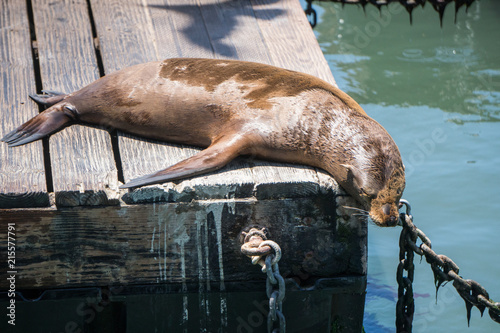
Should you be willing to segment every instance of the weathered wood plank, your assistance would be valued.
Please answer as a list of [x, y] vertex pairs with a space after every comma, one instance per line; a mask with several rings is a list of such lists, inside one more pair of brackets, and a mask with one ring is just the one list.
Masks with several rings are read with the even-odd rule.
[[[1, 1], [0, 6], [0, 75], [3, 87], [0, 96], [0, 137], [2, 137], [37, 114], [39, 108], [28, 98], [28, 94], [36, 91], [29, 25], [25, 1]], [[0, 143], [0, 208], [31, 207], [43, 207], [49, 205], [49, 195], [47, 191], [44, 166], [42, 141], [10, 149], [5, 143]]]
[[[18, 289], [124, 284], [173, 283], [199, 283], [203, 281], [219, 282], [261, 280], [265, 278], [240, 251], [239, 234], [246, 228], [257, 223], [269, 229], [271, 239], [275, 240], [282, 248], [284, 256], [280, 262], [280, 270], [283, 276], [293, 278], [300, 283], [312, 277], [316, 278], [343, 275], [363, 275], [363, 240], [366, 241], [366, 234], [360, 236], [359, 224], [336, 223], [335, 194], [330, 192], [292, 200], [216, 200], [112, 207], [53, 209], [39, 210], [35, 217], [30, 210], [7, 210], [0, 215], [0, 227], [13, 222], [16, 226], [16, 266], [17, 270], [16, 285]], [[7, 272], [7, 260], [0, 260], [0, 271]], [[0, 233], [0, 246], [6, 245], [6, 233]], [[2, 278], [0, 288], [5, 288], [8, 281]]]
[[137, 64], [156, 60], [160, 58], [158, 53], [156, 40], [149, 10], [144, 0], [112, 0], [106, 1], [92, 0], [90, 1], [99, 41], [105, 74], [109, 74], [120, 69]]
[[[231, 284], [237, 285], [236, 290], [219, 292], [216, 287], [211, 290], [200, 290], [200, 285], [194, 285], [191, 290], [179, 289], [174, 286], [166, 284], [93, 288], [45, 291], [36, 301], [16, 301], [16, 318], [15, 329], [5, 320], [0, 321], [0, 331], [9, 333], [28, 332], [90, 332], [95, 333], [174, 332], [267, 332], [268, 299], [263, 289], [264, 280], [251, 283], [226, 283], [231, 289]], [[319, 282], [316, 289], [298, 290], [293, 283], [286, 283], [286, 297], [283, 304], [288, 332], [331, 332], [332, 322], [342, 329], [342, 333], [362, 333], [362, 323], [366, 277], [339, 277], [328, 279], [328, 285]], [[0, 299], [0, 308], [9, 307], [8, 299]]]
[[205, 26], [202, 14], [197, 0], [148, 0], [148, 7], [152, 20], [159, 53], [160, 59], [164, 59], [178, 57], [187, 57], [212, 58], [214, 54]]
[[[70, 92], [77, 90], [99, 78], [99, 73], [93, 45], [93, 40], [86, 2], [73, 2], [65, 1], [53, 2], [49, 0], [35, 0], [33, 4], [34, 19], [38, 44], [40, 66], [43, 89]], [[80, 126], [74, 126], [54, 135], [50, 140], [50, 149], [56, 205], [60, 206], [85, 206], [119, 204], [119, 199], [117, 172], [110, 138], [109, 134], [101, 130]]]
[[[194, 293], [165, 294], [164, 289], [147, 288], [150, 294], [134, 295], [121, 295], [124, 291], [120, 289], [114, 295], [112, 290], [112, 301], [126, 302], [127, 314], [127, 329], [131, 332], [236, 332], [240, 333], [267, 332], [267, 316], [269, 305], [265, 294], [262, 290], [263, 281], [253, 285], [247, 282], [242, 286], [254, 289], [242, 292], [241, 288], [237, 291], [222, 293], [213, 290], [209, 292], [198, 291]], [[325, 288], [297, 291], [291, 283], [286, 285], [286, 296], [284, 300], [283, 307], [286, 318], [287, 332], [303, 333], [308, 332], [332, 332], [332, 321], [341, 328], [343, 333], [362, 333], [362, 325], [364, 298], [364, 292], [366, 283], [362, 277], [331, 279], [332, 284]], [[144, 309], [153, 309], [145, 312]]]
[[261, 33], [269, 50], [273, 63], [277, 66], [289, 69], [304, 72], [313, 75], [335, 85], [335, 81], [312, 30], [303, 9], [298, 1], [251, 0], [255, 14], [257, 18]]
[[247, 0], [235, 1], [199, 0], [200, 8], [202, 13], [206, 28], [210, 37], [210, 41], [215, 52], [217, 58], [223, 58], [256, 61], [271, 64], [271, 58], [269, 52], [264, 43], [252, 9], [251, 3]]

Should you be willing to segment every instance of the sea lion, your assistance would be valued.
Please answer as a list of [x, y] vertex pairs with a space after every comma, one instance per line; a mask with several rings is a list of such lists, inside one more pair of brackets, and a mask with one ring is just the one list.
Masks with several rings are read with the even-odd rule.
[[105, 126], [148, 138], [203, 147], [208, 147], [197, 154], [166, 169], [131, 181], [121, 187], [131, 188], [190, 177], [218, 169], [239, 155], [251, 154], [262, 159], [303, 164], [322, 168], [332, 175], [336, 181], [367, 210], [362, 212], [380, 226], [395, 226], [398, 220], [398, 205], [405, 185], [404, 168], [398, 148], [391, 137], [383, 127], [367, 115], [351, 97], [330, 84], [310, 75], [257, 63], [229, 60], [179, 58], [136, 65], [105, 76], [74, 93], [60, 94], [53, 92], [30, 96], [37, 102], [50, 107], [1, 139], [12, 147], [22, 145], [50, 135], [73, 123]]

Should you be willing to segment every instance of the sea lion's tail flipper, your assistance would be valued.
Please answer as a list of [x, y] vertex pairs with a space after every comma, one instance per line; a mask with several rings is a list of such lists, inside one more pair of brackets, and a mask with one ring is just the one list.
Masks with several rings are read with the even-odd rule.
[[67, 95], [67, 94], [59, 92], [47, 90], [42, 90], [43, 94], [30, 94], [29, 97], [38, 104], [40, 105], [47, 106], [51, 106], [63, 100]]
[[9, 147], [13, 147], [23, 145], [38, 140], [62, 129], [70, 123], [72, 119], [57, 106], [47, 109], [6, 135], [0, 140], [9, 144]]
[[165, 169], [152, 174], [134, 179], [119, 188], [134, 188], [147, 185], [155, 184], [192, 177], [220, 169], [237, 156], [241, 154], [244, 149], [245, 141], [241, 135], [236, 137], [225, 137], [215, 141], [211, 146], [195, 155], [184, 160]]

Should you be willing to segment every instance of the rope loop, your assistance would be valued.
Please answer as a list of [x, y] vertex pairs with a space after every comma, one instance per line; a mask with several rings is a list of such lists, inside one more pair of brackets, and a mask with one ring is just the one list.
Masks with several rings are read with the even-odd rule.
[[282, 305], [285, 295], [285, 281], [279, 271], [278, 263], [282, 256], [282, 252], [280, 247], [276, 242], [267, 239], [265, 232], [265, 228], [258, 229], [253, 227], [248, 233], [242, 232], [244, 236], [244, 242], [241, 247], [241, 252], [252, 259], [252, 264], [260, 264], [262, 267], [262, 272], [266, 273], [266, 293], [269, 300], [269, 310], [267, 323], [268, 333], [275, 332], [285, 333], [286, 327], [285, 317], [282, 312]]

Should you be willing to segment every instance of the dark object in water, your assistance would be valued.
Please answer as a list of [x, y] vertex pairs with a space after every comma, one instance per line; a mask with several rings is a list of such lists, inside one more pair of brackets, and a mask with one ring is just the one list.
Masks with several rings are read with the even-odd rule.
[[[461, 7], [465, 4], [467, 8], [476, 0], [316, 0], [319, 1], [324, 1], [339, 2], [343, 4], [356, 4], [361, 5], [364, 10], [366, 4], [370, 3], [376, 6], [380, 11], [382, 6], [386, 6], [392, 2], [398, 2], [405, 7], [408, 12], [410, 16], [410, 23], [412, 23], [412, 13], [413, 9], [419, 5], [423, 7], [426, 3], [430, 3], [433, 7], [439, 14], [441, 26], [442, 26], [442, 21], [444, 14], [447, 5], [453, 2], [455, 3], [455, 24], [456, 22], [456, 16], [459, 9]], [[311, 4], [313, 0], [307, 0], [308, 4]]]

